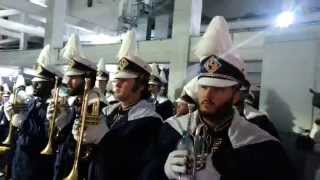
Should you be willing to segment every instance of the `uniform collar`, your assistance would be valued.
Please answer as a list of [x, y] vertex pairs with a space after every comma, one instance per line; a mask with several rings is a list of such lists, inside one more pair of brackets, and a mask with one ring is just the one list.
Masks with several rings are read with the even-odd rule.
[[[278, 141], [278, 139], [277, 139], [265, 131], [261, 129], [257, 126], [253, 124], [242, 118], [236, 110], [235, 109], [235, 113], [232, 119], [231, 124], [228, 129], [228, 136], [233, 147], [234, 148], [239, 148], [247, 145], [260, 143], [263, 142], [272, 140], [273, 141]], [[199, 113], [198, 111], [194, 111], [191, 115], [189, 114], [180, 117], [169, 119], [166, 122], [182, 136], [184, 131], [187, 129], [188, 125], [188, 119], [191, 118], [190, 129], [191, 132], [194, 132], [197, 126], [199, 119]]]
[[[139, 102], [131, 107], [128, 113], [128, 121], [131, 121], [136, 120], [142, 118], [149, 117], [153, 117], [157, 118], [162, 119], [160, 115], [155, 112], [154, 109], [153, 104], [148, 102], [145, 100], [140, 100]], [[119, 108], [120, 104], [121, 103], [118, 103], [111, 105], [104, 108], [103, 111], [104, 114], [109, 115], [118, 108]]]

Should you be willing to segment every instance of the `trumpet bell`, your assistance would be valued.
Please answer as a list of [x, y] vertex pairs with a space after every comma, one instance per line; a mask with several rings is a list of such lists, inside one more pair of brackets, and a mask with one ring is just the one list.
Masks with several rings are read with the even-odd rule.
[[4, 146], [0, 146], [0, 156], [7, 154], [10, 150], [10, 147]]
[[53, 149], [51, 143], [48, 143], [45, 148], [45, 149], [42, 150], [40, 154], [45, 155], [53, 155], [54, 154]]
[[10, 123], [9, 130], [8, 134], [6, 138], [2, 143], [2, 144], [6, 145], [10, 145], [12, 143], [15, 129], [12, 124], [13, 123]]
[[73, 166], [72, 170], [69, 175], [65, 178], [62, 180], [78, 180], [78, 168], [75, 166]]

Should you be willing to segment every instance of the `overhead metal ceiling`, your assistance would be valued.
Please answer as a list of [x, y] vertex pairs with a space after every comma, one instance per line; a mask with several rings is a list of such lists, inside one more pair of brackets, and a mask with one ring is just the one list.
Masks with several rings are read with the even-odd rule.
[[[67, 14], [65, 20], [66, 36], [74, 32], [79, 33], [87, 43], [89, 38], [97, 35], [96, 39], [103, 36], [105, 37], [118, 35], [122, 32], [121, 28], [127, 29], [129, 24], [139, 26], [139, 23], [146, 23], [146, 21], [125, 22], [119, 11], [119, 4], [124, 3], [131, 3], [131, 8], [135, 8], [136, 14], [131, 16], [138, 16], [133, 18], [143, 18], [154, 17], [163, 14], [168, 14], [173, 12], [174, 0], [93, 0], [89, 8], [87, 0], [68, 0]], [[43, 40], [39, 41], [44, 36], [47, 11], [47, 0], [0, 0], [0, 6], [3, 10], [0, 10], [0, 49], [7, 47], [9, 48], [16, 47], [20, 40], [23, 33], [28, 35], [29, 48], [42, 46]], [[236, 20], [241, 19], [250, 20], [254, 20], [276, 14], [281, 11], [283, 4], [283, 0], [269, 0], [265, 1], [257, 0], [203, 0], [203, 18], [202, 23], [207, 24], [213, 16], [220, 15], [224, 16], [229, 20]], [[305, 0], [299, 1], [302, 10], [306, 12], [320, 11], [320, 0]], [[28, 20], [21, 21], [21, 16], [26, 16]]]

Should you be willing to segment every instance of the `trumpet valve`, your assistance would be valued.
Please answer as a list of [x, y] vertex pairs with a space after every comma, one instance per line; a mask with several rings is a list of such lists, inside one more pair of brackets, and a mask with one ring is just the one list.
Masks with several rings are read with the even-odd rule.
[[98, 117], [95, 115], [87, 115], [86, 118], [86, 123], [85, 121], [86, 125], [97, 125], [99, 121], [99, 117]]
[[14, 104], [13, 107], [14, 112], [26, 111], [27, 109], [27, 105], [25, 104]]

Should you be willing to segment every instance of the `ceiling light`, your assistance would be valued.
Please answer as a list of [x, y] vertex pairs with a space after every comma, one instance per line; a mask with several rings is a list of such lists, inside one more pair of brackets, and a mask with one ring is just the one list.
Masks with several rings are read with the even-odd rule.
[[277, 16], [276, 21], [275, 23], [276, 27], [283, 28], [285, 28], [291, 25], [292, 24], [293, 24], [295, 17], [294, 12], [290, 11], [285, 11], [281, 13]]

